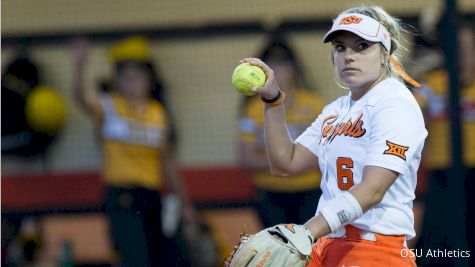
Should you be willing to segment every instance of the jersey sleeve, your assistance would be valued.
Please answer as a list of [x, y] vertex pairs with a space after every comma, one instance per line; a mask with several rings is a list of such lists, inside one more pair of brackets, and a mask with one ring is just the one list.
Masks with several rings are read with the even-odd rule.
[[367, 159], [365, 165], [377, 166], [392, 170], [404, 175], [414, 157], [419, 157], [424, 140], [427, 135], [421, 110], [415, 102], [413, 103], [407, 99], [397, 98], [388, 100], [376, 106], [371, 120], [370, 143]]
[[323, 116], [321, 113], [314, 122], [295, 140], [295, 143], [298, 143], [304, 146], [316, 156], [319, 157], [320, 153], [319, 151], [320, 147], [321, 132]]

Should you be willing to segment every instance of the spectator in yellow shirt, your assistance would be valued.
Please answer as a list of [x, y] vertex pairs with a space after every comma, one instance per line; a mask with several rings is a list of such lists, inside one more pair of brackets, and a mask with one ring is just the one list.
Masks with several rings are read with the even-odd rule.
[[160, 243], [163, 238], [161, 231], [161, 199], [159, 191], [166, 181], [180, 196], [183, 204], [184, 218], [187, 219], [192, 212], [191, 204], [184, 193], [174, 160], [171, 124], [169, 116], [163, 102], [152, 96], [159, 94], [160, 85], [153, 70], [148, 53], [148, 39], [138, 36], [119, 41], [110, 51], [116, 69], [111, 90], [100, 94], [86, 93], [83, 82], [83, 75], [87, 54], [87, 46], [84, 40], [78, 40], [73, 47], [73, 57], [75, 70], [73, 84], [75, 97], [79, 106], [91, 116], [98, 127], [103, 157], [102, 176], [107, 188], [105, 199], [105, 209], [110, 221], [111, 231], [115, 246], [120, 255], [122, 265], [134, 267], [159, 266]]

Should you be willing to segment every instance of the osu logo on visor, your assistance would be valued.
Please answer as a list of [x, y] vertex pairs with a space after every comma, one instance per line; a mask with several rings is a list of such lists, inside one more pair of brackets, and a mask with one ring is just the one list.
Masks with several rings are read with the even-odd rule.
[[362, 19], [362, 18], [355, 16], [350, 16], [343, 18], [340, 22], [340, 24], [348, 25], [351, 24], [358, 24]]

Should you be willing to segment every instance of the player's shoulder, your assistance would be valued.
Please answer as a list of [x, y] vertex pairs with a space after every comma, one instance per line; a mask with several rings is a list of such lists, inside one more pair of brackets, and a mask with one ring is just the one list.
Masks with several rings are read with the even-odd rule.
[[407, 117], [406, 119], [410, 119], [418, 121], [423, 121], [422, 111], [414, 96], [410, 90], [405, 86], [403, 82], [393, 78], [389, 78], [378, 84], [376, 89], [370, 97], [368, 97], [365, 106], [371, 107], [371, 114], [379, 114], [384, 117], [390, 116], [390, 114]]
[[414, 96], [408, 88], [400, 81], [394, 78], [388, 78], [383, 81], [375, 87], [374, 93], [368, 98], [368, 102], [374, 102], [368, 104], [379, 105], [399, 105], [403, 104], [404, 105], [415, 106], [419, 107], [416, 100]]

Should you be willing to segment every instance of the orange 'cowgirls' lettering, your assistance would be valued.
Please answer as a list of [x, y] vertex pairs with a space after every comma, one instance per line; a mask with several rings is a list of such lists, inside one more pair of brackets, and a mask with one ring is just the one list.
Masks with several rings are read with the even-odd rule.
[[362, 19], [362, 18], [355, 16], [350, 16], [343, 18], [340, 22], [340, 24], [348, 25], [351, 24], [358, 24]]
[[322, 137], [326, 138], [325, 142], [329, 140], [331, 142], [338, 136], [342, 135], [351, 137], [358, 138], [362, 136], [366, 133], [366, 129], [362, 128], [364, 123], [361, 119], [364, 114], [360, 114], [353, 123], [350, 117], [347, 122], [341, 122], [334, 125], [333, 123], [335, 122], [338, 116], [336, 115], [331, 115], [325, 118], [323, 122]]
[[388, 145], [388, 149], [384, 151], [384, 154], [387, 154], [394, 155], [401, 158], [401, 159], [406, 160], [405, 152], [409, 149], [409, 147], [395, 144], [386, 140], [386, 144]]

